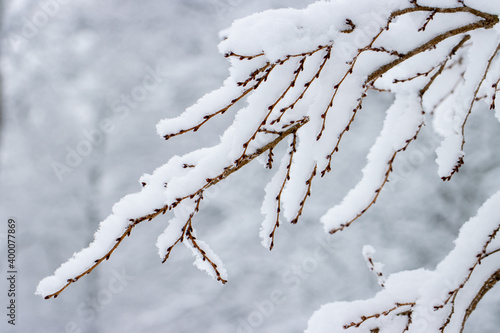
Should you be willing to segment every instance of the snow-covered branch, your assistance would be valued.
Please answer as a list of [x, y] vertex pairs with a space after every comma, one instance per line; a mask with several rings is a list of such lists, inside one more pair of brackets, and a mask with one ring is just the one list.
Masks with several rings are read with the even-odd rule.
[[499, 253], [495, 252], [496, 256], [488, 254], [494, 242], [498, 247], [498, 239], [495, 238], [500, 228], [499, 212], [500, 202], [500, 191], [487, 201], [479, 210], [476, 216], [462, 226], [459, 236], [455, 242], [455, 247], [434, 271], [420, 269], [413, 271], [406, 271], [390, 275], [384, 285], [384, 289], [369, 300], [350, 302], [338, 302], [325, 305], [313, 315], [309, 322], [308, 333], [339, 332], [462, 332], [467, 319], [481, 299], [500, 279]]
[[[217, 145], [200, 149], [171, 159], [152, 173], [141, 178], [142, 190], [121, 199], [113, 208], [112, 214], [102, 222], [89, 247], [77, 253], [51, 276], [40, 282], [36, 292], [46, 298], [56, 297], [66, 288], [94, 269], [111, 255], [139, 223], [173, 211], [173, 216], [156, 243], [164, 262], [177, 244], [183, 243], [194, 253], [196, 266], [224, 284], [227, 280], [226, 271], [219, 257], [203, 242], [196, 237], [195, 218], [205, 191], [259, 157], [267, 155], [266, 167], [271, 169], [277, 164], [277, 171], [267, 186], [261, 210], [264, 216], [260, 235], [264, 246], [272, 249], [282, 218], [296, 224], [303, 213], [314, 181], [332, 170], [336, 153], [362, 108], [367, 93], [382, 91], [394, 93], [394, 103], [387, 109], [383, 128], [368, 155], [362, 178], [340, 203], [329, 210], [321, 219], [326, 231], [333, 233], [345, 229], [366, 212], [376, 201], [390, 177], [398, 155], [417, 139], [422, 126], [432, 117], [434, 129], [445, 138], [437, 151], [438, 174], [444, 180], [450, 180], [464, 162], [465, 125], [477, 102], [484, 101], [493, 109], [500, 79], [500, 49], [499, 6], [490, 2], [393, 0], [373, 1], [369, 0], [340, 1], [320, 1], [302, 10], [286, 9], [263, 12], [237, 21], [223, 35], [219, 48], [231, 64], [230, 74], [220, 88], [206, 95], [178, 117], [159, 121], [157, 133], [167, 140], [196, 130], [229, 112], [235, 113], [234, 121], [225, 131]], [[487, 270], [482, 262], [493, 262], [498, 250], [490, 248], [498, 229], [498, 222], [485, 222], [488, 226], [472, 221], [463, 226], [477, 233], [474, 251], [459, 242], [471, 242], [463, 231], [455, 251], [476, 258], [466, 264], [455, 259], [453, 251], [434, 272], [419, 270], [389, 277], [382, 292], [371, 301], [330, 305], [319, 311], [315, 318], [329, 317], [330, 311], [346, 314], [325, 325], [318, 319], [311, 320], [310, 332], [321, 331], [315, 327], [368, 330], [392, 326], [411, 332], [422, 315], [420, 308], [446, 285], [448, 295], [434, 311], [446, 322], [428, 324], [443, 331], [464, 319], [498, 275], [498, 265]], [[490, 199], [474, 221], [490, 219], [498, 195]], [[275, 163], [274, 149], [283, 142], [288, 148], [279, 163]], [[365, 253], [377, 275], [379, 266]], [[481, 288], [469, 292], [468, 285]]]

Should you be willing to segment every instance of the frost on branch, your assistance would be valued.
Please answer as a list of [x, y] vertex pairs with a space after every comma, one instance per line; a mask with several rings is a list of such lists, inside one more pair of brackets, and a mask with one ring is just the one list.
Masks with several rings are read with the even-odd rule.
[[[341, 140], [357, 139], [361, 133], [347, 134], [357, 115], [361, 113], [367, 93], [383, 91], [395, 94], [394, 103], [387, 109], [383, 129], [371, 149], [361, 180], [340, 203], [326, 212], [321, 221], [329, 233], [345, 229], [374, 204], [390, 176], [398, 155], [417, 139], [420, 129], [431, 117], [435, 130], [445, 138], [437, 153], [439, 176], [448, 181], [464, 162], [465, 124], [477, 101], [485, 101], [493, 110], [500, 77], [498, 7], [490, 2], [476, 1], [474, 7], [465, 1], [383, 0], [339, 0], [330, 2], [320, 1], [302, 10], [289, 9], [268, 11], [236, 21], [224, 34], [219, 49], [230, 62], [229, 76], [220, 88], [204, 96], [177, 118], [161, 120], [157, 126], [158, 135], [168, 140], [192, 132], [228, 113], [235, 114], [234, 121], [223, 134], [218, 144], [172, 158], [152, 173], [141, 178], [142, 189], [121, 199], [113, 208], [112, 214], [102, 222], [89, 247], [77, 253], [51, 276], [40, 282], [36, 292], [46, 298], [56, 297], [66, 288], [107, 260], [138, 224], [168, 213], [173, 215], [157, 242], [160, 256], [165, 262], [176, 246], [182, 243], [193, 252], [196, 266], [224, 284], [228, 277], [220, 259], [198, 236], [195, 228], [196, 216], [205, 191], [257, 158], [266, 160], [265, 167], [277, 170], [267, 186], [261, 210], [264, 216], [260, 234], [264, 246], [273, 249], [276, 233], [283, 219], [295, 224], [303, 214], [313, 183], [333, 169], [335, 153], [341, 148]], [[380, 322], [397, 313], [396, 322], [409, 323], [418, 304], [417, 295], [403, 293], [404, 297], [379, 303], [385, 309], [376, 317]], [[277, 145], [287, 148], [282, 158], [274, 155]], [[453, 294], [443, 306], [443, 310], [456, 303]], [[390, 290], [394, 279], [389, 278], [385, 290]], [[412, 276], [417, 284], [426, 279]], [[426, 278], [434, 273], [420, 272]], [[455, 286], [457, 296], [462, 289]]]

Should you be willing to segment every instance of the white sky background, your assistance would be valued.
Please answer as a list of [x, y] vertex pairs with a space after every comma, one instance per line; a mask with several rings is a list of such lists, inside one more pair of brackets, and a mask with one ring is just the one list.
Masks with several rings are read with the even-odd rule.
[[[165, 141], [155, 134], [155, 124], [162, 118], [175, 116], [207, 92], [219, 86], [227, 74], [227, 62], [217, 51], [218, 33], [235, 19], [263, 9], [290, 6], [300, 8], [313, 1], [204, 1], [92, 1], [63, 4], [49, 10], [34, 2], [22, 1], [7, 5], [3, 26], [2, 65], [4, 84], [4, 108], [0, 154], [0, 216], [3, 222], [13, 215], [18, 223], [18, 325], [13, 329], [1, 320], [1, 332], [148, 332], [236, 332], [244, 327], [255, 332], [301, 332], [314, 311], [327, 302], [371, 297], [379, 288], [375, 279], [368, 271], [360, 251], [365, 243], [377, 248], [376, 259], [385, 263], [385, 273], [420, 267], [433, 268], [451, 248], [458, 229], [499, 186], [498, 158], [494, 155], [500, 140], [498, 123], [488, 114], [470, 119], [467, 163], [449, 184], [439, 181], [433, 149], [438, 143], [426, 128], [420, 139], [397, 163], [391, 186], [387, 187], [374, 208], [348, 230], [330, 237], [324, 233], [318, 217], [340, 200], [359, 179], [367, 151], [381, 128], [384, 108], [391, 102], [390, 96], [369, 96], [349, 139], [344, 141], [331, 174], [315, 184], [301, 221], [295, 226], [283, 225], [278, 231], [275, 247], [271, 253], [261, 246], [259, 236], [263, 190], [272, 175], [254, 162], [214, 189], [195, 220], [199, 235], [224, 261], [230, 280], [224, 287], [193, 267], [191, 254], [183, 247], [175, 248], [168, 262], [162, 265], [154, 242], [168, 220], [167, 216], [139, 226], [106, 263], [61, 294], [58, 299], [45, 300], [33, 294], [39, 280], [48, 275], [75, 252], [88, 244], [100, 220], [107, 216], [113, 204], [127, 193], [138, 191], [138, 178], [168, 160], [171, 156], [214, 143], [230, 120], [214, 120], [202, 131]], [[98, 129], [101, 139], [60, 181], [52, 167], [54, 161], [61, 163]], [[494, 289], [471, 319], [470, 328], [488, 321], [485, 332], [499, 324], [494, 315], [499, 312], [498, 291]], [[159, 68], [162, 76], [144, 99], [127, 105], [119, 96], [129, 96], [145, 77]], [[113, 129], [104, 133], [100, 123], [107, 118]], [[4, 251], [0, 260], [0, 272], [6, 272]], [[0, 229], [0, 246], [5, 246], [5, 229]], [[0, 291], [7, 290], [3, 279]]]

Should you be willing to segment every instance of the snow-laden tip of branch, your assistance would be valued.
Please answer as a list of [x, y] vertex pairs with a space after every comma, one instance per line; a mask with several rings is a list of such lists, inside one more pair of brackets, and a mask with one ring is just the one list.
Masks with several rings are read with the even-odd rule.
[[[46, 297], [57, 297], [61, 291], [85, 275], [89, 273], [102, 262], [109, 259], [112, 254], [125, 238], [130, 235], [132, 230], [138, 222], [133, 219], [146, 215], [156, 207], [162, 207], [164, 203], [164, 198], [163, 191], [154, 186], [149, 186], [140, 192], [126, 196], [117, 203], [113, 208], [113, 214], [100, 223], [100, 225], [94, 236], [94, 241], [86, 248], [75, 254], [55, 271], [53, 275], [45, 278], [37, 285], [36, 294]], [[162, 209], [158, 214], [165, 212]]]
[[441, 179], [448, 180], [450, 179], [452, 174], [458, 172], [459, 168], [463, 163], [464, 152], [462, 151], [462, 147], [463, 137], [457, 133], [458, 134], [448, 136], [443, 140], [441, 144], [436, 150], [437, 157], [436, 162], [438, 165], [438, 174]]
[[373, 257], [376, 251], [375, 250], [371, 245], [365, 245], [364, 247], [363, 245], [362, 253], [366, 263], [370, 271], [374, 273], [377, 278], [377, 282], [381, 287], [385, 287], [385, 278], [382, 270], [384, 265], [382, 263], [374, 261]]
[[[482, 297], [500, 279], [500, 270], [498, 263], [500, 252], [496, 252], [499, 241], [495, 238], [500, 228], [499, 217], [500, 211], [500, 191], [487, 200], [478, 211], [477, 215], [464, 224], [455, 243], [455, 247], [433, 271], [423, 270], [405, 271], [388, 276], [384, 289], [371, 299], [351, 302], [336, 302], [322, 306], [310, 319], [306, 333], [341, 332], [367, 332], [375, 330], [394, 332], [461, 332], [468, 317]], [[365, 255], [371, 254], [370, 248], [364, 248]]]
[[347, 195], [340, 204], [329, 210], [321, 219], [325, 229], [331, 233], [341, 230], [348, 226], [365, 212], [369, 207], [375, 203], [381, 190], [388, 180], [397, 153], [405, 149], [411, 141], [415, 139], [423, 123], [423, 114], [418, 93], [399, 93], [391, 107], [387, 110], [387, 114], [382, 131], [370, 151], [368, 158], [368, 163], [363, 170], [363, 176], [361, 180]]
[[[246, 95], [253, 89], [253, 85], [249, 87], [238, 86], [237, 82], [234, 81], [234, 78], [230, 77], [224, 83], [222, 87], [206, 95], [202, 98], [194, 105], [187, 109], [186, 111], [176, 118], [164, 119], [159, 122], [156, 127], [158, 134], [166, 139], [192, 131], [196, 131], [207, 122], [215, 116], [224, 114], [230, 108]], [[229, 98], [230, 102], [227, 102]]]
[[228, 278], [227, 272], [222, 262], [219, 257], [215, 254], [205, 242], [198, 240], [194, 242], [185, 242], [186, 246], [192, 250], [193, 254], [196, 258], [193, 264], [199, 269], [206, 272], [210, 276], [215, 279], [222, 282], [223, 284], [227, 282]]
[[445, 138], [440, 147], [436, 150], [437, 155], [438, 173], [441, 179], [448, 180], [456, 173], [464, 162], [465, 128], [468, 119], [476, 103], [480, 96], [480, 92], [485, 90], [484, 85], [488, 82], [487, 78], [495, 73], [490, 71], [493, 62], [497, 57], [498, 52], [500, 51], [499, 36], [493, 29], [489, 31], [483, 31], [480, 35], [472, 31], [471, 36], [472, 45], [469, 48], [463, 71], [462, 79], [458, 81], [458, 85], [454, 88], [440, 105], [436, 108], [437, 120], [434, 124], [438, 130]]

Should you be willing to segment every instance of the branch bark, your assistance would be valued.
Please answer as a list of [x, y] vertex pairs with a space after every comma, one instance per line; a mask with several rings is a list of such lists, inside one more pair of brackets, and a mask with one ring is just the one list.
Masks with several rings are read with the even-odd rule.
[[397, 11], [391, 14], [390, 20], [405, 14], [420, 11], [426, 11], [442, 13], [450, 13], [467, 12], [473, 14], [482, 18], [482, 20], [454, 29], [448, 31], [437, 36], [425, 43], [398, 58], [393, 61], [382, 66], [370, 74], [367, 79], [367, 83], [372, 83], [391, 69], [414, 56], [432, 48], [441, 42], [451, 37], [479, 29], [489, 29], [499, 22], [498, 16], [478, 11], [469, 7], [447, 8], [421, 7], [414, 7], [403, 10]]
[[466, 322], [470, 316], [476, 308], [478, 304], [486, 294], [489, 291], [496, 285], [496, 283], [500, 281], [500, 269], [493, 273], [488, 280], [486, 280], [482, 287], [476, 295], [470, 304], [464, 316], [460, 333], [462, 333], [465, 327]]

